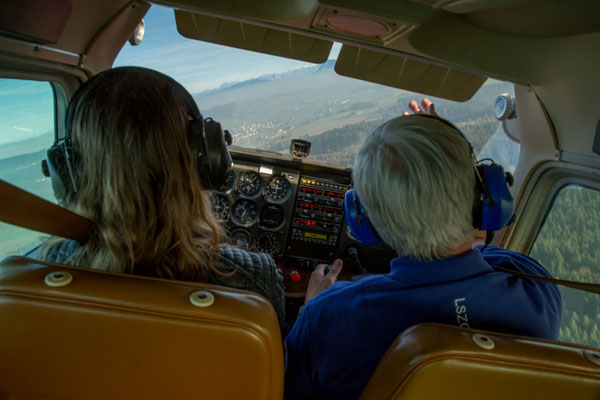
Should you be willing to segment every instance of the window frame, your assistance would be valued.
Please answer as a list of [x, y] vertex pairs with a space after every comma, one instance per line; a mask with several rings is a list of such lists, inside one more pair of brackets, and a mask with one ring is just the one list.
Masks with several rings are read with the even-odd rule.
[[53, 90], [55, 119], [55, 142], [64, 136], [65, 130], [65, 119], [67, 106], [70, 99], [83, 82], [88, 79], [88, 75], [81, 69], [74, 67], [67, 66], [44, 60], [30, 59], [16, 56], [4, 55], [0, 61], [0, 78], [48, 82]]
[[[78, 81], [74, 76], [66, 77], [49, 73], [45, 73], [28, 71], [6, 71], [3, 64], [0, 62], [0, 79], [8, 79], [16, 81], [48, 83], [53, 103], [50, 108], [54, 114], [53, 119], [50, 125], [54, 130], [53, 140], [48, 143], [48, 148], [55, 144], [59, 138], [64, 138], [66, 110], [68, 105], [67, 96], [67, 92], [73, 92], [75, 82]], [[39, 247], [35, 246], [21, 254], [26, 255], [31, 255], [31, 252]], [[36, 232], [34, 230], [16, 226], [17, 227], [32, 232]], [[34, 195], [38, 196], [41, 194], [32, 192]], [[40, 176], [42, 176], [42, 172], [40, 168]], [[41, 236], [44, 233], [38, 232]]]
[[504, 233], [501, 243], [508, 249], [525, 254], [529, 254], [542, 227], [551, 209], [557, 194], [564, 187], [571, 184], [576, 184], [591, 189], [600, 191], [600, 168], [596, 168], [595, 164], [581, 160], [582, 164], [562, 161], [549, 161], [541, 163], [529, 173], [526, 185], [524, 185], [519, 196], [519, 202], [515, 210], [515, 219], [513, 223]]
[[[594, 190], [596, 195], [600, 194], [600, 181], [593, 178], [600, 178], [599, 171], [592, 168], [590, 172], [588, 168], [583, 169], [576, 166], [570, 166], [566, 169], [564, 165], [559, 168], [554, 168], [546, 172], [548, 182], [542, 182], [542, 186], [548, 187], [547, 196], [539, 213], [535, 221], [535, 228], [532, 233], [532, 237], [528, 247], [523, 253], [530, 256], [534, 246], [546, 221], [554, 208], [555, 203], [562, 191], [572, 185], [577, 185], [588, 190]], [[566, 310], [576, 313], [581, 319], [581, 315], [589, 315], [585, 309], [577, 308], [574, 298], [581, 299], [588, 293], [574, 289], [559, 286], [563, 299], [563, 303], [561, 308], [563, 312], [561, 324], [560, 328], [561, 332], [559, 340], [580, 345], [597, 346], [597, 342], [584, 342], [586, 336], [578, 336], [573, 333], [569, 336], [567, 329], [572, 321], [571, 316], [567, 319], [568, 314]], [[559, 271], [552, 271], [550, 265], [546, 265], [547, 270], [557, 278], [564, 279], [573, 279], [572, 277], [559, 275], [554, 275]], [[590, 333], [592, 328], [590, 327], [584, 334]], [[572, 266], [567, 269], [573, 271]], [[559, 253], [564, 254], [559, 248]], [[568, 297], [572, 301], [567, 301]]]

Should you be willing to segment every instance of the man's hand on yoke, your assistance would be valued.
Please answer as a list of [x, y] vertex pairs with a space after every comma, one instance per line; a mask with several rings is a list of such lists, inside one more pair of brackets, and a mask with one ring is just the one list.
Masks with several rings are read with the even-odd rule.
[[305, 304], [320, 293], [330, 287], [336, 280], [342, 269], [343, 263], [342, 259], [336, 259], [333, 263], [330, 270], [326, 272], [327, 264], [321, 264], [317, 265], [311, 275], [308, 285], [305, 297]]

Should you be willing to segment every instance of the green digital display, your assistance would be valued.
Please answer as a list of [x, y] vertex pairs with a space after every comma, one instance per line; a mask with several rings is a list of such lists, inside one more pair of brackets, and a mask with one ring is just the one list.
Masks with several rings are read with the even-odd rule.
[[310, 232], [304, 232], [304, 236], [307, 237], [319, 239], [323, 240], [327, 240], [327, 235]]

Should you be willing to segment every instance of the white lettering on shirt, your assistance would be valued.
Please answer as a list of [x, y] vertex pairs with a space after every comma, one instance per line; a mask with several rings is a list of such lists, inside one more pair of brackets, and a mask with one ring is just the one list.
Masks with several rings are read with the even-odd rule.
[[460, 327], [466, 328], [470, 328], [468, 321], [467, 310], [467, 308], [465, 304], [464, 306], [465, 298], [459, 298], [454, 300], [455, 305], [455, 309], [457, 318], [457, 322]]

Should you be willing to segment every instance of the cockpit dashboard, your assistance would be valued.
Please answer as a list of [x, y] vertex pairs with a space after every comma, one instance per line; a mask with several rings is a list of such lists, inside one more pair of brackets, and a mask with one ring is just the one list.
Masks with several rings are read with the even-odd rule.
[[288, 156], [266, 151], [244, 149], [231, 145], [230, 150], [234, 163], [233, 168], [224, 185], [210, 195], [214, 213], [227, 230], [232, 244], [252, 251], [268, 253], [274, 258], [284, 277], [285, 295], [289, 298], [303, 298], [310, 275], [315, 266], [322, 263], [329, 264], [339, 257], [344, 261], [344, 269], [339, 279], [350, 279], [355, 275], [365, 271], [381, 273], [389, 271], [389, 262], [396, 254], [384, 244], [366, 247], [354, 240], [347, 232], [344, 216], [343, 202], [345, 194], [351, 185], [351, 169], [336, 165]]

